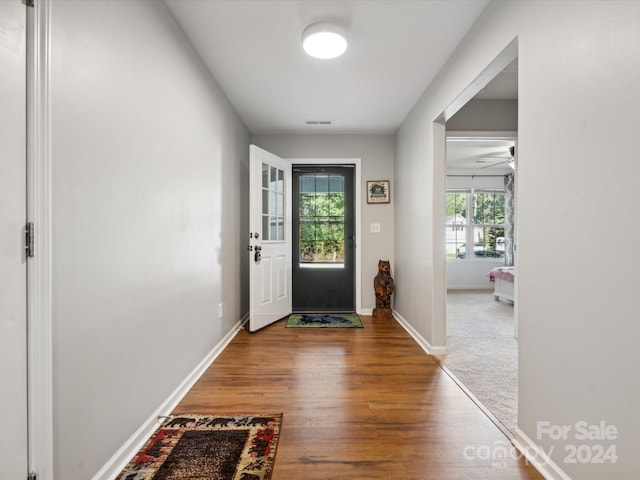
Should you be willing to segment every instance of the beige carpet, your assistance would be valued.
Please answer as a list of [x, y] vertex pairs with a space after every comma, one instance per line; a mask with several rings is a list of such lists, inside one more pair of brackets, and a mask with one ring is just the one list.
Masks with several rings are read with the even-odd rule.
[[494, 300], [492, 291], [478, 290], [454, 290], [447, 293], [447, 355], [439, 357], [443, 364], [457, 376], [462, 382], [500, 421], [508, 429], [512, 432], [517, 424], [517, 342], [514, 336], [513, 305], [500, 301]]

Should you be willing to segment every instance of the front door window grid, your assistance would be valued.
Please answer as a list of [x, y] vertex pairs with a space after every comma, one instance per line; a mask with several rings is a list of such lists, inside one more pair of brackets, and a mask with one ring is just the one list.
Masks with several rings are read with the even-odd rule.
[[285, 181], [284, 170], [262, 163], [262, 229], [263, 241], [284, 241], [285, 237]]
[[344, 264], [345, 246], [344, 239], [345, 205], [344, 177], [340, 175], [316, 174], [305, 174], [300, 176], [299, 211], [299, 264]]

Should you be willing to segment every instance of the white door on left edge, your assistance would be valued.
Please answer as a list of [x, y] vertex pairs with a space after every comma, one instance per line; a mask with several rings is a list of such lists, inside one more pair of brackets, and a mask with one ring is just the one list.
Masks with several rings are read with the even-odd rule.
[[27, 359], [26, 262], [23, 239], [26, 220], [26, 109], [26, 6], [19, 1], [0, 1], [0, 70], [2, 78], [0, 92], [0, 410], [2, 414], [2, 422], [0, 430], [0, 480], [26, 480], [28, 470], [27, 447]]
[[291, 313], [292, 300], [291, 291], [291, 274], [292, 270], [291, 255], [291, 163], [251, 144], [250, 149], [250, 222], [249, 245], [250, 279], [250, 310], [249, 329], [253, 332], [283, 318]]

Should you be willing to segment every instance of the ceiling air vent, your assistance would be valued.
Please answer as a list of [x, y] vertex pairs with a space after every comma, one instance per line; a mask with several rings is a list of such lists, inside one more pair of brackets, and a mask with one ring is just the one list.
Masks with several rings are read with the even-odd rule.
[[324, 120], [326, 121], [320, 121], [316, 120], [312, 121], [311, 120], [307, 120], [306, 123], [308, 125], [331, 125], [332, 123], [332, 121]]

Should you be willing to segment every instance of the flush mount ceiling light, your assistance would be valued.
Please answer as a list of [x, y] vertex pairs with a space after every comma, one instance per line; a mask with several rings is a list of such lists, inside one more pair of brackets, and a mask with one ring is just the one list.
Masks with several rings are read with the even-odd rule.
[[335, 58], [343, 54], [347, 48], [346, 30], [340, 26], [329, 22], [319, 22], [308, 26], [304, 31], [302, 37], [304, 50], [309, 55], [315, 58], [324, 59], [330, 59]]

